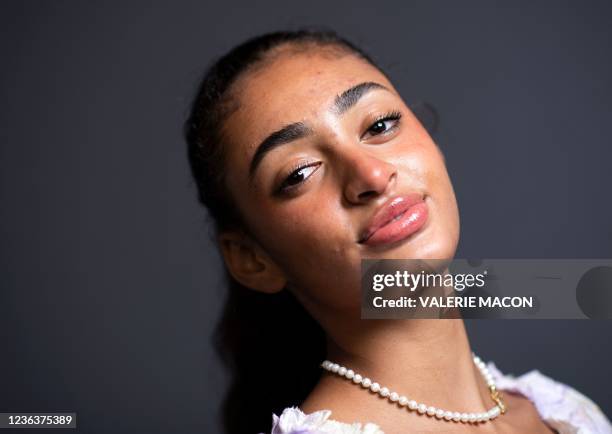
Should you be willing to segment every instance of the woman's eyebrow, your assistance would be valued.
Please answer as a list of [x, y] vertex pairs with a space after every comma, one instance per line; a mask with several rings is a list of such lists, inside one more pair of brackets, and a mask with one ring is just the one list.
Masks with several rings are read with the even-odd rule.
[[256, 170], [265, 155], [273, 149], [277, 147], [307, 136], [313, 132], [304, 122], [297, 122], [288, 125], [272, 133], [261, 142], [257, 148], [250, 165], [249, 172], [249, 181], [253, 178]]
[[330, 111], [338, 115], [342, 115], [355, 105], [362, 97], [372, 90], [381, 89], [389, 91], [387, 87], [375, 82], [363, 82], [352, 87], [346, 90], [341, 94], [336, 97]]
[[[256, 170], [267, 153], [277, 147], [305, 137], [312, 134], [312, 129], [305, 123], [301, 122], [297, 122], [285, 126], [269, 135], [258, 145], [250, 164], [249, 171], [249, 180], [251, 181], [254, 176]], [[339, 116], [344, 114], [351, 108], [364, 96], [369, 92], [376, 89], [390, 90], [386, 87], [376, 82], [364, 82], [351, 87], [340, 94], [335, 99], [329, 110], [333, 113]]]

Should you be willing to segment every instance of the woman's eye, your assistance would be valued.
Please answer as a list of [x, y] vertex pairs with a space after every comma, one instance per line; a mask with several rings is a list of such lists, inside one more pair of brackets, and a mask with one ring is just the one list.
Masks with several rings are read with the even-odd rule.
[[366, 135], [369, 133], [374, 136], [382, 134], [388, 132], [396, 127], [399, 122], [401, 115], [400, 113], [392, 113], [387, 115], [382, 118], [375, 121], [367, 130]]
[[317, 168], [319, 164], [315, 164], [301, 167], [295, 170], [285, 179], [281, 185], [279, 190], [284, 191], [289, 189], [305, 181]]

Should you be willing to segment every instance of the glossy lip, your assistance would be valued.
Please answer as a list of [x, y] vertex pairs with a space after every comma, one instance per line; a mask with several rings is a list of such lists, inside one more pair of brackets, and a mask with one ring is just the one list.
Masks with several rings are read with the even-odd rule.
[[411, 193], [411, 194], [395, 196], [386, 201], [376, 212], [365, 229], [361, 233], [358, 243], [369, 245], [376, 245], [390, 243], [404, 239], [421, 229], [426, 222], [428, 217], [428, 208], [423, 195], [418, 193]]

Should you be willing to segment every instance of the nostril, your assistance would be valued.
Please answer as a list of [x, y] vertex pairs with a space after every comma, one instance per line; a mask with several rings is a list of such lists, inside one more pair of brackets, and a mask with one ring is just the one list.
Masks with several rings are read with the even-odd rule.
[[365, 199], [367, 199], [378, 194], [377, 192], [373, 190], [368, 190], [370, 191], [366, 191], [359, 194], [358, 197], [360, 200]]

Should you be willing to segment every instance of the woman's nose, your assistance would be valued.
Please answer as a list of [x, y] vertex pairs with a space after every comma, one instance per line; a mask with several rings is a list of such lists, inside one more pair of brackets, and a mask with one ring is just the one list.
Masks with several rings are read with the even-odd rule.
[[344, 190], [344, 194], [347, 200], [351, 203], [357, 204], [366, 202], [377, 196], [384, 194], [397, 175], [397, 169], [394, 165], [364, 152], [355, 153], [353, 150], [351, 158], [346, 161], [347, 170]]

